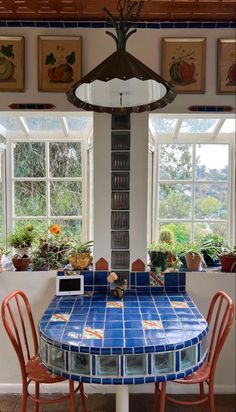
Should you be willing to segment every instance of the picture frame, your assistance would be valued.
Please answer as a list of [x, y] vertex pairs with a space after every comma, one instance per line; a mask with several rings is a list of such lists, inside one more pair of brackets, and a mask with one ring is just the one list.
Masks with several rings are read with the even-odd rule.
[[24, 91], [24, 70], [25, 60], [24, 53], [25, 55], [24, 46], [25, 42], [23, 36], [0, 36], [0, 92], [20, 92]]
[[38, 36], [38, 90], [44, 92], [64, 92], [68, 91], [72, 84], [80, 80], [81, 76], [81, 65], [82, 43], [82, 36]]
[[236, 94], [236, 39], [218, 39], [217, 67], [217, 94]]
[[206, 61], [206, 38], [162, 38], [162, 75], [165, 80], [167, 80], [174, 85], [178, 94], [183, 94], [188, 93], [192, 94], [199, 93], [205, 93], [205, 83]]

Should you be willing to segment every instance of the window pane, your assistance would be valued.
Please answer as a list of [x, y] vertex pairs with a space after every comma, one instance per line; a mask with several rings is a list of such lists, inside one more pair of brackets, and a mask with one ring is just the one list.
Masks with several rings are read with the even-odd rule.
[[82, 221], [78, 219], [79, 220], [70, 220], [56, 219], [51, 223], [55, 223], [59, 225], [62, 231], [62, 235], [69, 236], [75, 236], [79, 238], [81, 238], [82, 230]]
[[150, 117], [150, 122], [156, 133], [159, 134], [164, 133], [173, 134], [174, 132], [177, 120], [178, 119], [166, 118], [156, 118], [153, 116]]
[[85, 130], [91, 123], [92, 122], [90, 117], [68, 117], [66, 116], [65, 118], [69, 131], [78, 131]]
[[183, 120], [180, 130], [179, 134], [184, 133], [212, 133], [215, 127], [218, 122], [218, 119], [196, 119], [191, 118], [193, 119], [187, 119]]
[[200, 144], [196, 146], [196, 180], [215, 180], [219, 181], [228, 179], [228, 158], [229, 146], [221, 144]]
[[72, 215], [76, 216], [82, 214], [82, 182], [50, 182], [51, 194], [51, 216], [72, 216]]
[[26, 117], [25, 120], [26, 123], [29, 129], [29, 130], [40, 131], [60, 130], [62, 129], [62, 127], [59, 118], [53, 117]]
[[45, 143], [29, 143], [23, 142], [25, 143], [14, 143], [14, 169], [15, 177], [45, 177]]
[[219, 132], [220, 133], [232, 133], [236, 131], [236, 120], [234, 119], [226, 119], [222, 126], [222, 127]]
[[21, 226], [31, 225], [33, 226], [33, 230], [36, 232], [39, 237], [45, 237], [48, 231], [49, 224], [47, 220], [27, 219], [19, 219], [15, 220], [15, 228], [17, 229], [23, 227]]
[[19, 130], [19, 124], [16, 119], [17, 118], [11, 117], [0, 117], [0, 125], [4, 127], [7, 130], [13, 131], [15, 130]]
[[195, 190], [195, 199], [196, 197], [195, 206], [195, 217], [202, 219], [227, 219], [228, 213], [228, 189], [227, 184], [219, 183], [210, 184], [206, 183], [197, 184]]
[[26, 182], [15, 182], [15, 216], [37, 216], [42, 215], [42, 216], [46, 215], [46, 186], [45, 182], [35, 182], [30, 181]]
[[174, 237], [174, 240], [179, 243], [182, 243], [190, 241], [190, 236], [191, 230], [190, 223], [188, 222], [181, 222], [179, 223], [161, 223], [160, 226], [160, 230], [158, 231], [165, 230], [169, 230], [173, 233]]
[[192, 175], [192, 145], [186, 144], [160, 144], [160, 179], [163, 180], [187, 179], [191, 179]]
[[82, 172], [81, 163], [81, 145], [80, 141], [75, 143], [50, 143], [49, 147], [50, 159], [50, 177], [74, 177], [81, 176]]
[[164, 219], [166, 218], [179, 219], [190, 218], [191, 214], [191, 189], [190, 185], [184, 184], [160, 184], [160, 198], [159, 217]]
[[216, 223], [218, 222], [213, 223], [203, 222], [199, 222], [194, 224], [194, 237], [197, 241], [198, 240], [202, 239], [205, 235], [210, 234], [215, 234], [225, 237], [223, 238], [227, 238], [228, 231], [227, 227], [227, 223], [222, 222]]

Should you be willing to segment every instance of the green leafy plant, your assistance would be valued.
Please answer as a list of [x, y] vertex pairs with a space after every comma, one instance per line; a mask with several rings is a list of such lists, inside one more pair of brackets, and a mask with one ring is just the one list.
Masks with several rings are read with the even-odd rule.
[[185, 254], [189, 254], [193, 255], [202, 256], [202, 246], [201, 242], [196, 241], [194, 242], [189, 242], [184, 244], [182, 250], [184, 253]]
[[217, 234], [209, 234], [204, 237], [203, 237], [201, 241], [202, 245], [202, 251], [207, 253], [213, 261], [216, 261], [223, 250], [225, 243], [225, 239], [221, 236]]
[[13, 232], [9, 235], [7, 240], [9, 245], [15, 248], [20, 248], [31, 247], [33, 242], [36, 238], [36, 234], [34, 230], [32, 225], [28, 225], [17, 228], [15, 232]]
[[231, 256], [235, 257], [236, 255], [236, 245], [230, 245], [226, 243], [222, 249], [221, 254], [220, 252], [221, 257], [222, 255], [225, 256]]
[[87, 253], [91, 252], [91, 248], [93, 247], [93, 241], [92, 240], [82, 243], [78, 242], [77, 244], [75, 240], [70, 250], [70, 252], [75, 253]]

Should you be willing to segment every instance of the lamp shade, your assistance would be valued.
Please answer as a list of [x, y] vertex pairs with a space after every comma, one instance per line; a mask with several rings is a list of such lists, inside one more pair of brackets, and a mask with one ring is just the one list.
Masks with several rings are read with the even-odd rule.
[[77, 107], [85, 110], [99, 112], [136, 112], [151, 111], [165, 106], [173, 101], [176, 95], [174, 86], [153, 71], [128, 52], [124, 50], [117, 50], [77, 83], [67, 92], [68, 100]]

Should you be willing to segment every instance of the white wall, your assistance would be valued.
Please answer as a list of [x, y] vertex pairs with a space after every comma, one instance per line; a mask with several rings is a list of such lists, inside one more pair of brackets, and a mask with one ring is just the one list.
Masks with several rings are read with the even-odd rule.
[[[0, 28], [0, 36], [22, 35], [25, 36], [25, 48], [26, 52], [25, 67], [25, 92], [19, 93], [0, 93], [0, 110], [9, 110], [8, 105], [13, 102], [42, 103], [52, 103], [56, 105], [56, 110], [63, 110], [70, 111], [74, 110], [74, 106], [68, 102], [64, 93], [52, 93], [38, 92], [37, 82], [38, 70], [37, 43], [38, 35], [73, 36], [82, 36], [82, 75], [86, 74], [110, 54], [115, 51], [115, 43], [110, 37], [105, 34], [105, 29], [73, 29], [21, 28]], [[187, 108], [191, 105], [230, 105], [235, 107], [234, 95], [220, 95], [216, 96], [217, 72], [217, 38], [234, 38], [234, 29], [206, 29], [203, 31], [199, 29], [138, 29], [137, 33], [132, 36], [128, 41], [127, 46], [127, 50], [156, 72], [161, 74], [161, 39], [165, 37], [174, 37], [178, 38], [191, 37], [207, 37], [206, 78], [206, 94], [178, 95], [174, 102], [158, 112], [177, 113], [187, 112]]]
[[[5, 272], [0, 274], [0, 303], [7, 294], [16, 289], [21, 289], [27, 294], [30, 300], [36, 325], [55, 292], [55, 272]], [[202, 313], [206, 315], [212, 297], [217, 290], [225, 290], [234, 300], [235, 294], [235, 275], [223, 273], [212, 273], [187, 273], [187, 290]], [[20, 392], [20, 372], [17, 360], [4, 329], [0, 320], [0, 340], [1, 344], [0, 357], [0, 392], [4, 393], [8, 392], [12, 393], [16, 392]], [[234, 393], [235, 387], [235, 329], [234, 327], [226, 343], [219, 361], [216, 376], [216, 392], [221, 393]], [[115, 391], [114, 387], [109, 387], [90, 385], [86, 385], [86, 391], [91, 392], [102, 392]], [[142, 393], [148, 392], [153, 393], [153, 385], [139, 385], [135, 386], [130, 386], [130, 392], [136, 391]], [[179, 391], [185, 390], [191, 392], [193, 389], [189, 387], [185, 388], [169, 384], [170, 390]]]

